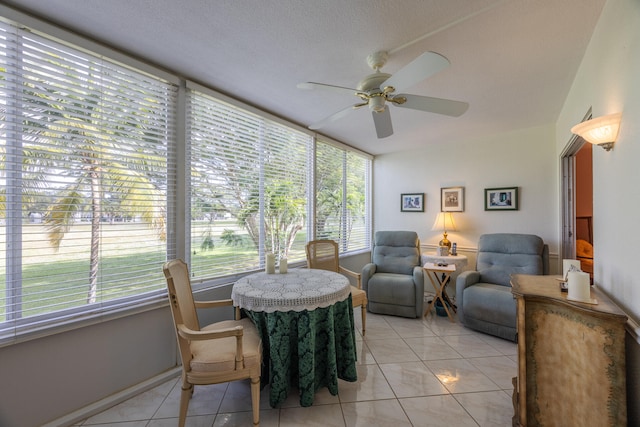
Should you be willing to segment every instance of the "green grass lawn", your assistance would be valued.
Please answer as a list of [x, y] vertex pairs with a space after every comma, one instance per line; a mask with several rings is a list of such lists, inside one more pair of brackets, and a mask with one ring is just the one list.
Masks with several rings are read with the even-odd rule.
[[[23, 228], [22, 305], [22, 318], [86, 305], [89, 286], [90, 223], [81, 223], [73, 226], [57, 252], [49, 243], [45, 226], [41, 224], [25, 224]], [[155, 232], [141, 223], [102, 223], [100, 265], [97, 295], [97, 303], [165, 288], [166, 284], [161, 266], [166, 260], [166, 243], [159, 240]], [[214, 247], [208, 250], [200, 250], [203, 232], [209, 225], [203, 222], [192, 224], [191, 272], [194, 279], [220, 277], [260, 268], [257, 251], [245, 234], [242, 246], [228, 246], [219, 237], [225, 229], [232, 229], [241, 236], [242, 232], [234, 221], [216, 221], [211, 229], [214, 237]], [[4, 262], [0, 266], [0, 322], [4, 320], [7, 311], [6, 266]], [[290, 262], [304, 259], [304, 245], [307, 233], [297, 233], [294, 249], [289, 255]], [[6, 261], [6, 227], [0, 227], [0, 255]]]

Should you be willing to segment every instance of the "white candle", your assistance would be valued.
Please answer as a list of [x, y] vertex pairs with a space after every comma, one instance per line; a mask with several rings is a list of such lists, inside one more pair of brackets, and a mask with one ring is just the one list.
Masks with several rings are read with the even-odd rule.
[[279, 267], [279, 273], [282, 274], [286, 274], [288, 271], [288, 262], [286, 257], [282, 257], [280, 260]]
[[266, 273], [269, 274], [274, 274], [275, 272], [275, 257], [273, 253], [269, 251], [266, 255], [266, 263], [265, 261], [266, 267]]
[[589, 274], [584, 272], [578, 271], [568, 271], [568, 298], [577, 300], [586, 301], [590, 301], [590, 278]]

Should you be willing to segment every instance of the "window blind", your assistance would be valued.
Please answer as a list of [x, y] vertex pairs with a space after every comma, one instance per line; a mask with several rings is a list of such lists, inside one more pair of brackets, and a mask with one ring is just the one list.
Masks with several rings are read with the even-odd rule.
[[187, 120], [187, 139], [189, 143], [191, 219], [191, 273], [196, 278], [231, 275], [262, 268], [265, 252], [273, 252], [277, 258], [287, 257], [289, 262], [304, 261], [308, 211], [308, 172], [311, 167], [312, 137], [304, 133], [219, 100], [192, 88], [188, 93]]
[[371, 231], [371, 226], [368, 213], [369, 212], [370, 158], [339, 147], [319, 139], [316, 144], [315, 193], [315, 232], [316, 238], [334, 240], [338, 242], [341, 253], [368, 249]]
[[42, 324], [96, 312], [160, 295], [165, 286], [160, 266], [166, 259], [167, 209], [175, 203], [167, 198], [168, 188], [175, 187], [175, 150], [169, 142], [175, 139], [176, 85], [4, 23], [0, 23], [0, 181], [3, 190], [0, 199], [0, 337], [22, 328], [35, 328]]
[[[320, 142], [317, 154], [312, 132], [188, 82], [185, 89], [179, 88], [180, 78], [90, 43], [80, 49], [66, 44], [59, 32], [55, 38], [32, 32], [23, 26], [0, 22], [0, 345], [20, 335], [73, 324], [162, 299], [167, 294], [160, 266], [169, 256], [190, 260], [193, 277], [207, 285], [229, 282], [233, 277], [262, 267], [266, 250], [295, 263], [304, 261], [304, 243], [318, 234], [333, 237], [341, 243], [341, 253], [369, 248], [369, 181], [371, 157], [333, 141]], [[321, 223], [315, 224], [315, 207], [319, 206]], [[338, 201], [318, 203], [316, 194], [325, 201], [338, 196]], [[184, 211], [187, 219], [185, 225], [176, 223]], [[315, 188], [314, 173], [324, 175]]]

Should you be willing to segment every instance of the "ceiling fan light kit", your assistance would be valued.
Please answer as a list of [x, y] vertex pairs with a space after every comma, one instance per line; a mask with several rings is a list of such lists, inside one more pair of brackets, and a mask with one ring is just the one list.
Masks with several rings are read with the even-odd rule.
[[368, 104], [371, 111], [378, 113], [383, 112], [385, 109], [385, 95], [382, 93], [375, 93], [370, 96]]
[[343, 93], [349, 93], [360, 98], [362, 102], [337, 112], [322, 120], [309, 126], [310, 129], [319, 129], [345, 116], [350, 112], [364, 106], [369, 106], [378, 138], [384, 138], [393, 134], [393, 130], [387, 101], [399, 107], [457, 117], [464, 113], [468, 107], [468, 103], [452, 100], [405, 94], [395, 94], [396, 90], [401, 91], [414, 85], [449, 66], [449, 62], [445, 57], [434, 52], [425, 52], [393, 75], [379, 71], [387, 62], [389, 55], [387, 51], [378, 51], [367, 56], [367, 63], [375, 71], [361, 80], [355, 89], [332, 85], [310, 82], [297, 84], [297, 88], [310, 90], [317, 89], [325, 89]]

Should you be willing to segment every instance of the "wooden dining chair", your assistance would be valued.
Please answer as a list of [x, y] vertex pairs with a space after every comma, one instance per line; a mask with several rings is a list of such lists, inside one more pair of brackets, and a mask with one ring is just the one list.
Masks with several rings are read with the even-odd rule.
[[253, 422], [255, 426], [259, 426], [259, 402], [262, 355], [262, 343], [254, 324], [247, 318], [240, 320], [225, 320], [200, 328], [196, 308], [213, 308], [233, 305], [232, 300], [206, 301], [194, 301], [189, 276], [188, 267], [184, 261], [178, 259], [166, 262], [163, 267], [164, 274], [166, 278], [172, 315], [175, 324], [177, 340], [182, 360], [182, 389], [179, 414], [179, 427], [184, 427], [189, 403], [195, 385], [207, 385], [239, 380], [250, 379], [252, 400]]
[[306, 246], [306, 250], [307, 264], [308, 268], [320, 269], [332, 271], [353, 277], [356, 280], [357, 286], [351, 285], [351, 290], [353, 305], [355, 307], [361, 306], [362, 328], [362, 333], [364, 336], [366, 329], [366, 317], [367, 297], [366, 293], [361, 287], [361, 274], [347, 269], [339, 265], [339, 256], [338, 245], [335, 241], [328, 239], [317, 240], [309, 241]]

